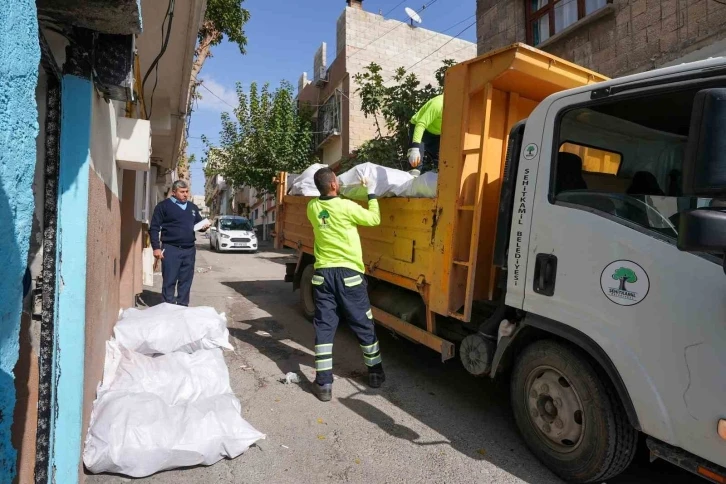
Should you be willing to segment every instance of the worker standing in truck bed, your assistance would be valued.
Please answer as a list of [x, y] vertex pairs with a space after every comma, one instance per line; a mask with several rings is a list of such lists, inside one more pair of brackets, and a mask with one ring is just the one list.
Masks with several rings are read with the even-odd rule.
[[316, 375], [314, 392], [321, 401], [329, 401], [332, 397], [333, 340], [339, 321], [339, 314], [345, 317], [358, 338], [369, 373], [369, 386], [379, 388], [385, 379], [382, 366], [379, 344], [375, 331], [372, 312], [368, 296], [362, 252], [357, 226], [377, 226], [380, 222], [379, 206], [370, 183], [362, 179], [369, 192], [368, 210], [352, 201], [339, 198], [339, 185], [335, 174], [330, 168], [322, 168], [315, 173], [314, 180], [321, 196], [308, 202], [307, 216], [313, 226], [314, 238], [315, 272], [312, 279], [316, 307], [314, 319], [315, 337], [315, 361]]
[[[433, 170], [438, 171], [438, 164], [440, 141], [440, 137], [442, 129], [443, 103], [443, 93], [431, 99], [423, 105], [415, 115], [411, 118], [411, 137], [409, 149], [407, 154], [409, 163], [413, 168], [417, 168], [421, 165], [421, 172]], [[425, 154], [429, 155], [431, 164], [422, 165]]]

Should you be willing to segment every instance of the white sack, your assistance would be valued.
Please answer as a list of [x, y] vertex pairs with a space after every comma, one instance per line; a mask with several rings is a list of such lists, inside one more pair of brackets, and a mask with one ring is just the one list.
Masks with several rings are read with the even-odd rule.
[[203, 399], [227, 393], [233, 393], [229, 383], [229, 375], [222, 350], [218, 348], [190, 353], [176, 352], [153, 357], [134, 352], [122, 347], [112, 339], [106, 343], [106, 356], [103, 381], [98, 390], [99, 396], [108, 391], [124, 391], [130, 393], [150, 393], [158, 396], [168, 405], [176, 405], [199, 399]]
[[177, 351], [189, 353], [202, 349], [224, 348], [234, 350], [229, 341], [229, 333], [227, 328], [225, 315], [217, 313], [212, 307], [187, 307], [165, 303], [143, 310], [131, 308], [124, 311], [114, 330], [115, 338], [120, 345], [130, 350], [149, 355], [154, 354], [167, 354]]
[[176, 406], [167, 405], [160, 396], [149, 393], [131, 393], [123, 391], [107, 391], [99, 396], [94, 405], [89, 431], [85, 443], [83, 462], [91, 473], [111, 472], [136, 477], [143, 477], [168, 469], [198, 465], [211, 465], [226, 457], [235, 458], [257, 441], [266, 437], [241, 418], [241, 405], [233, 394], [223, 394]]
[[371, 163], [363, 163], [352, 168], [339, 176], [340, 190], [341, 194], [348, 198], [355, 200], [367, 200], [368, 196], [368, 188], [361, 185], [361, 177], [365, 178], [374, 188], [374, 194], [378, 197], [395, 196], [398, 188], [412, 180], [413, 176], [403, 171], [385, 167]]
[[319, 169], [328, 167], [328, 165], [322, 164], [314, 164], [309, 167], [301, 174], [297, 176], [288, 191], [288, 194], [302, 196], [320, 196], [320, 194], [314, 183], [314, 175]]
[[396, 192], [396, 196], [402, 197], [419, 198], [436, 198], [437, 186], [438, 177], [436, 172], [427, 172], [414, 178], [410, 181], [400, 187]]

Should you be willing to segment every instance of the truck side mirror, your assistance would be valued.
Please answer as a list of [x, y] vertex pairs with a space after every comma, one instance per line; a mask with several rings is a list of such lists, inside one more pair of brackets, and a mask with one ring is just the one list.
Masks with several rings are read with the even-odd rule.
[[694, 98], [688, 141], [686, 149], [683, 170], [683, 196], [698, 196], [708, 198], [726, 198], [726, 88], [713, 88], [699, 91]]
[[708, 209], [696, 209], [680, 213], [679, 232], [677, 245], [679, 249], [684, 251], [717, 252], [722, 252], [726, 250], [726, 213], [718, 210]]

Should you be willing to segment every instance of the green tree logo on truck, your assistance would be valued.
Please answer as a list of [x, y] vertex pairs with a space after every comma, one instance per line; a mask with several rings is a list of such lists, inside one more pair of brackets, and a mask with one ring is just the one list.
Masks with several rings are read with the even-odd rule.
[[318, 217], [321, 221], [322, 225], [327, 225], [327, 221], [330, 217], [329, 213], [327, 210], [323, 210], [319, 213]]
[[632, 261], [626, 260], [617, 260], [612, 262], [605, 267], [600, 275], [600, 282], [602, 290], [605, 296], [612, 302], [622, 306], [631, 306], [637, 304], [646, 298], [649, 291], [650, 283], [648, 274], [640, 265]]
[[619, 291], [626, 291], [626, 282], [631, 284], [637, 282], [638, 278], [634, 271], [631, 269], [623, 267], [620, 267], [613, 273], [612, 278], [619, 281]]

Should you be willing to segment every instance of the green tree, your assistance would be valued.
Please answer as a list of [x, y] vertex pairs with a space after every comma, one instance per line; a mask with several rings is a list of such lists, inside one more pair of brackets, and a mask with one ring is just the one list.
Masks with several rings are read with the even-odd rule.
[[628, 268], [620, 267], [622, 268], [617, 269], [612, 276], [612, 278], [620, 281], [619, 290], [623, 291], [626, 290], [625, 283], [634, 283], [638, 280], [637, 276], [633, 270]]
[[[185, 129], [192, 111], [192, 104], [194, 99], [201, 97], [197, 91], [201, 81], [197, 78], [207, 58], [212, 57], [211, 47], [219, 45], [226, 36], [228, 41], [237, 45], [241, 54], [246, 54], [247, 39], [244, 28], [250, 17], [250, 12], [242, 7], [244, 0], [207, 0], [207, 5], [204, 20], [198, 34], [198, 40], [194, 56], [194, 61], [188, 87], [188, 94], [187, 117], [185, 121]], [[194, 160], [187, 158], [186, 151], [187, 143], [186, 128], [180, 142], [178, 165], [178, 173], [181, 179], [189, 180], [189, 172], [188, 167]]]
[[329, 213], [327, 210], [323, 210], [319, 213], [318, 217], [322, 220], [323, 225], [327, 225], [327, 221], [330, 217]]
[[363, 143], [356, 152], [355, 163], [370, 162], [399, 169], [408, 169], [408, 164], [405, 158], [409, 143], [409, 135], [410, 119], [425, 102], [443, 91], [444, 76], [447, 69], [456, 63], [452, 60], [445, 60], [442, 67], [436, 70], [437, 87], [428, 84], [423, 87], [415, 74], [406, 72], [404, 68], [398, 68], [392, 80], [394, 84], [387, 86], [383, 78], [381, 66], [375, 63], [369, 64], [364, 71], [355, 75], [354, 80], [359, 86], [357, 90], [360, 100], [361, 109], [365, 116], [373, 118], [377, 129], [376, 137]]
[[298, 109], [293, 94], [293, 86], [284, 80], [279, 87], [271, 93], [268, 83], [259, 88], [257, 83], [252, 83], [248, 94], [237, 83], [238, 106], [234, 111], [234, 118], [228, 112], [221, 115], [222, 127], [219, 146], [213, 146], [205, 139], [206, 148], [205, 157], [207, 175], [222, 174], [227, 182], [235, 187], [250, 186], [263, 193], [274, 189], [274, 178], [280, 171], [299, 172], [315, 161], [312, 151], [313, 137], [311, 112], [305, 108]]

